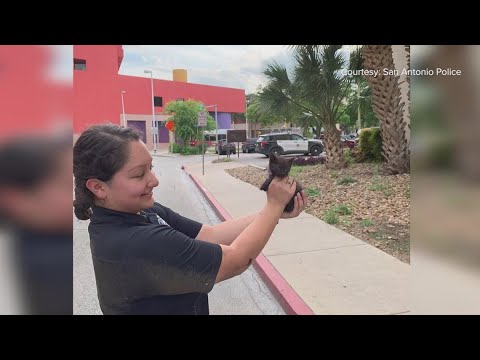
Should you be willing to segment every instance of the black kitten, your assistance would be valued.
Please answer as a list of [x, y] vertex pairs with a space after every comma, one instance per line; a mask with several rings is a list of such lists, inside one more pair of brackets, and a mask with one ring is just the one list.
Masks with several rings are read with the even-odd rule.
[[[260, 188], [262, 191], [267, 191], [270, 184], [274, 177], [285, 178], [290, 171], [292, 165], [295, 158], [283, 158], [272, 153], [270, 155], [268, 168], [269, 172], [269, 177], [265, 181]], [[297, 180], [296, 185], [296, 190], [295, 194], [285, 208], [285, 212], [291, 212], [294, 208], [294, 198], [297, 194], [303, 190], [303, 187]]]

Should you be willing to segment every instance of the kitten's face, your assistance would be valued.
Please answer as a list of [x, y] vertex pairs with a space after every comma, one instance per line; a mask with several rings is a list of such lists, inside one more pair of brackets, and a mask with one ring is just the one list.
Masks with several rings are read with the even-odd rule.
[[288, 176], [288, 174], [295, 158], [283, 158], [272, 153], [270, 156], [268, 169], [269, 167], [269, 176], [274, 177], [278, 176], [279, 177], [283, 177], [281, 178]]

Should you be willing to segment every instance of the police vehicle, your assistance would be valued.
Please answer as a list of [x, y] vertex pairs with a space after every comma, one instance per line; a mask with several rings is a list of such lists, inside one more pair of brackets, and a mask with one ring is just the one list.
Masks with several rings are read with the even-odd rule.
[[320, 155], [324, 150], [324, 146], [322, 141], [317, 139], [307, 139], [300, 135], [287, 132], [277, 132], [261, 135], [257, 140], [254, 152], [263, 154], [268, 157], [272, 153], [278, 155], [289, 154]]

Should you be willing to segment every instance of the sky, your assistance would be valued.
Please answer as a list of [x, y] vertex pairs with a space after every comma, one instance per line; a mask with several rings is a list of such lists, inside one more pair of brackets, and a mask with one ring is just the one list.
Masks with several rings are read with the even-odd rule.
[[288, 45], [123, 45], [124, 57], [119, 73], [125, 75], [150, 77], [150, 73], [145, 75], [144, 70], [153, 70], [154, 79], [172, 80], [172, 69], [187, 69], [188, 83], [194, 83], [243, 89], [249, 94], [255, 92], [258, 86], [265, 84], [266, 80], [262, 74], [266, 64], [275, 60], [288, 67], [291, 66], [291, 51]]
[[[172, 70], [178, 68], [187, 70], [188, 82], [209, 85], [245, 89], [247, 94], [255, 92], [258, 86], [267, 83], [263, 74], [266, 64], [276, 61], [290, 69], [293, 63], [291, 50], [289, 45], [123, 45], [124, 57], [119, 73], [125, 75], [144, 77], [150, 78], [150, 74], [145, 74], [144, 70], [153, 69], [153, 75], [155, 79], [172, 80]], [[72, 82], [72, 67], [73, 47], [69, 45], [56, 45], [50, 47], [54, 55], [49, 71], [49, 76], [58, 81]], [[346, 49], [350, 50], [353, 46], [345, 45]]]

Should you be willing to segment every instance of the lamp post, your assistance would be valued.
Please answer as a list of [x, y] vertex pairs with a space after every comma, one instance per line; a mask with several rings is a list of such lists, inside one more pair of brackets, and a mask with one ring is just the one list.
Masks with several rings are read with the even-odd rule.
[[123, 125], [126, 129], [127, 126], [125, 114], [124, 99], [124, 94], [127, 92], [123, 90], [121, 92], [122, 105], [123, 121]]
[[361, 108], [360, 99], [366, 98], [364, 97], [366, 96], [361, 96], [361, 89], [359, 84], [354, 84], [357, 85], [357, 103], [358, 101], [357, 108], [357, 128], [360, 129], [362, 125], [361, 122]]
[[247, 114], [249, 101], [247, 97], [246, 99], [246, 106], [245, 117], [246, 123], [245, 121], [246, 129], [246, 138], [247, 140], [250, 136], [248, 128], [248, 123]]
[[[215, 116], [216, 134], [216, 146], [218, 150], [218, 129], [217, 112], [217, 104], [215, 104], [213, 105], [204, 106], [205, 109], [209, 107], [214, 107], [215, 109]], [[219, 151], [217, 150], [218, 157], [217, 157], [219, 160]]]
[[157, 147], [156, 141], [158, 133], [158, 128], [157, 130], [155, 115], [154, 100], [153, 81], [153, 71], [149, 70], [144, 70], [144, 73], [150, 73], [151, 77], [151, 90], [152, 110], [152, 127], [153, 137], [154, 153], [156, 153]]

